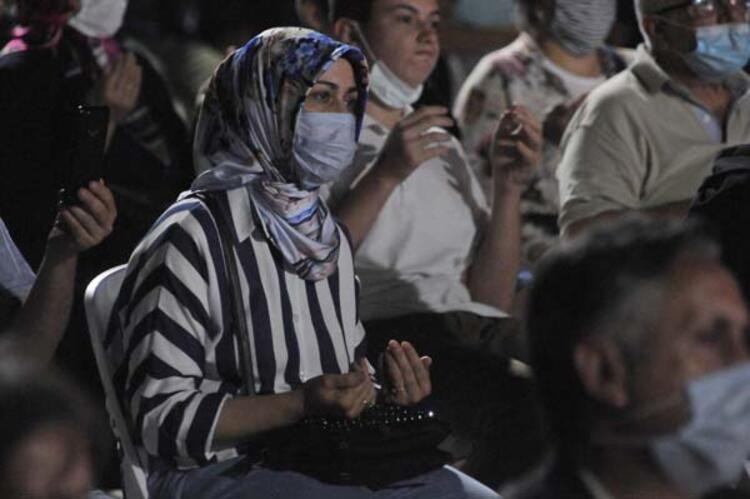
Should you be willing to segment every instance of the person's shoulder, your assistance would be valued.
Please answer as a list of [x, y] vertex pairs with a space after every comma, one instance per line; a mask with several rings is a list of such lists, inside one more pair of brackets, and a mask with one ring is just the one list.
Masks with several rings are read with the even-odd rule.
[[165, 210], [162, 214], [155, 222], [149, 232], [149, 237], [153, 239], [157, 236], [168, 235], [179, 229], [185, 230], [191, 233], [198, 229], [205, 230], [206, 222], [210, 222], [211, 212], [204, 199], [189, 192], [182, 195], [178, 200]]
[[14, 75], [25, 78], [42, 78], [47, 85], [51, 78], [60, 78], [61, 66], [60, 62], [56, 56], [55, 51], [51, 49], [29, 49], [29, 50], [10, 52], [3, 54], [0, 58], [0, 75], [6, 77]]
[[56, 58], [53, 50], [47, 49], [31, 49], [29, 50], [19, 51], [6, 53], [0, 56], [0, 77], [4, 80], [10, 79], [14, 81], [25, 82], [32, 85], [36, 82], [43, 82], [48, 86], [51, 79], [59, 78], [60, 65]]
[[52, 50], [44, 49], [33, 49], [25, 51], [8, 53], [0, 56], [0, 95], [12, 97], [3, 99], [2, 106], [7, 109], [17, 108], [21, 109], [33, 107], [42, 108], [53, 105], [64, 77], [61, 64]]
[[623, 122], [632, 120], [633, 116], [643, 114], [650, 101], [649, 94], [643, 88], [638, 79], [630, 70], [626, 69], [596, 87], [587, 97], [580, 110], [579, 118], [585, 122], [599, 121], [615, 122], [619, 120]]

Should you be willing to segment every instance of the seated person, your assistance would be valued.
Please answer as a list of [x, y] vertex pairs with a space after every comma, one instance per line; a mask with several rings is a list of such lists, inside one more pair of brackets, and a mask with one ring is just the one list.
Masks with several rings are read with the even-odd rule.
[[[272, 470], [257, 463], [262, 447], [258, 440], [272, 430], [287, 428], [311, 415], [355, 417], [376, 400], [376, 390], [366, 370], [364, 335], [357, 312], [354, 266], [350, 241], [318, 195], [318, 188], [350, 165], [365, 108], [367, 71], [360, 51], [303, 28], [280, 28], [264, 32], [233, 53], [219, 67], [209, 87], [196, 129], [195, 160], [207, 170], [192, 186], [204, 197], [188, 196], [167, 210], [134, 252], [114, 312], [106, 348], [116, 368], [115, 382], [134, 429], [136, 442], [149, 456], [149, 489], [155, 498], [368, 498], [376, 495], [365, 487], [327, 484], [297, 472]], [[417, 403], [430, 393], [429, 357], [420, 357], [411, 344], [392, 341], [384, 353], [387, 391], [381, 398], [403, 406]], [[459, 472], [445, 466], [378, 491], [377, 497], [412, 497], [489, 498], [497, 495]], [[222, 255], [222, 243], [236, 256], [245, 318], [230, 319], [232, 297]], [[230, 327], [229, 320], [246, 322], [252, 368], [245, 370], [238, 361], [241, 327]], [[243, 395], [243, 372], [249, 375], [254, 396]], [[216, 223], [226, 223], [231, 240], [223, 239]]]
[[750, 57], [749, 11], [744, 1], [707, 0], [638, 0], [637, 11], [646, 43], [638, 47], [634, 62], [626, 70], [595, 89], [572, 119], [562, 143], [562, 158], [557, 171], [561, 204], [560, 225], [564, 236], [572, 236], [597, 220], [613, 218], [637, 210], [656, 217], [686, 217], [689, 203], [701, 182], [709, 174], [713, 160], [724, 147], [746, 143], [750, 134], [750, 97], [748, 93], [748, 76], [741, 70]]
[[578, 0], [523, 0], [518, 3], [520, 35], [514, 42], [485, 56], [477, 65], [464, 83], [457, 97], [454, 109], [462, 134], [462, 142], [481, 179], [485, 178], [488, 166], [487, 157], [492, 137], [502, 114], [514, 105], [525, 105], [535, 117], [544, 123], [543, 159], [522, 196], [522, 252], [525, 263], [533, 264], [550, 248], [556, 245], [559, 232], [557, 224], [559, 209], [558, 187], [555, 172], [559, 159], [559, 141], [572, 114], [591, 90], [626, 67], [625, 51], [616, 51], [604, 44], [615, 18], [616, 0], [597, 0], [586, 2]]
[[0, 325], [0, 353], [17, 355], [42, 364], [48, 362], [53, 356], [67, 325], [72, 306], [74, 285], [79, 254], [97, 245], [111, 233], [116, 214], [116, 209], [111, 191], [102, 182], [96, 181], [77, 193], [81, 204], [61, 208], [54, 228], [49, 235], [44, 257], [36, 277], [15, 245], [0, 217]]
[[0, 186], [0, 213], [23, 255], [34, 268], [39, 264], [46, 246], [46, 231], [56, 216], [57, 193], [69, 172], [59, 161], [69, 153], [74, 109], [80, 105], [101, 105], [109, 108], [108, 144], [103, 167], [104, 176], [115, 197], [120, 213], [113, 236], [93, 252], [96, 258], [82, 260], [81, 266], [90, 279], [105, 269], [123, 262], [160, 213], [189, 185], [192, 178], [189, 137], [174, 109], [166, 85], [147, 60], [129, 51], [121, 40], [115, 38], [127, 7], [127, 0], [12, 0], [19, 24], [14, 30], [14, 37], [3, 49], [0, 58], [0, 106], [4, 122], [13, 124], [0, 133], [0, 163], [5, 181]]
[[[530, 295], [527, 321], [532, 363], [548, 421], [556, 437], [557, 449], [543, 470], [528, 482], [504, 488], [504, 496], [513, 499], [626, 498], [697, 498], [740, 480], [750, 448], [750, 372], [746, 336], [749, 316], [736, 282], [719, 260], [719, 246], [692, 225], [630, 218], [607, 228], [593, 229], [589, 234], [549, 256], [540, 267]], [[570, 292], [571, 281], [577, 284], [575, 293]]]
[[89, 490], [95, 478], [96, 459], [100, 450], [98, 440], [102, 429], [89, 402], [77, 389], [66, 382], [56, 373], [41, 373], [17, 366], [13, 362], [0, 365], [0, 450], [0, 497], [7, 499], [89, 499], [109, 497]]
[[[414, 104], [415, 108], [431, 105], [449, 106], [453, 95], [453, 80], [451, 68], [447, 58], [442, 53], [438, 58], [433, 71], [424, 83], [424, 88], [419, 98]], [[328, 34], [332, 34], [331, 15], [331, 0], [295, 0], [295, 8], [298, 19], [303, 26]], [[451, 133], [458, 134], [459, 130], [454, 125], [448, 129]]]
[[413, 343], [417, 349], [433, 358], [434, 399], [458, 435], [474, 443], [465, 470], [489, 485], [520, 472], [536, 458], [534, 445], [509, 441], [536, 438], [538, 428], [528, 429], [534, 419], [527, 414], [510, 424], [509, 415], [524, 413], [520, 402], [531, 388], [528, 382], [508, 374], [508, 357], [524, 355], [513, 320], [508, 318], [514, 299], [520, 247], [520, 198], [528, 175], [538, 162], [541, 142], [540, 124], [522, 106], [506, 113], [494, 141], [491, 203], [487, 200], [458, 140], [443, 130], [453, 124], [445, 107], [412, 108], [433, 68], [440, 49], [437, 32], [441, 14], [437, 0], [360, 0], [332, 2], [332, 13], [336, 38], [363, 46], [371, 63], [370, 95], [355, 163], [333, 183], [330, 195], [335, 212], [352, 234], [357, 272], [362, 280], [361, 313], [367, 331], [368, 343], [378, 353], [393, 336]]

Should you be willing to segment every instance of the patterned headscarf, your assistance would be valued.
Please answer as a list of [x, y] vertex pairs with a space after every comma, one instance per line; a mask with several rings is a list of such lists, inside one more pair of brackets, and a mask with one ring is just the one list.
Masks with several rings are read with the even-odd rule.
[[307, 93], [321, 75], [327, 71], [337, 59], [343, 58], [351, 63], [359, 93], [355, 109], [358, 136], [365, 108], [367, 91], [367, 66], [363, 55], [358, 49], [335, 41], [314, 31], [298, 28], [276, 28], [260, 34], [227, 58], [217, 70], [209, 86], [198, 120], [194, 145], [194, 157], [197, 170], [205, 172], [193, 182], [193, 191], [212, 191], [227, 190], [245, 186], [253, 202], [253, 208], [268, 238], [300, 277], [307, 280], [321, 280], [335, 271], [340, 242], [338, 230], [330, 212], [316, 191], [303, 190], [296, 184], [297, 176], [292, 159], [293, 142], [297, 117]]

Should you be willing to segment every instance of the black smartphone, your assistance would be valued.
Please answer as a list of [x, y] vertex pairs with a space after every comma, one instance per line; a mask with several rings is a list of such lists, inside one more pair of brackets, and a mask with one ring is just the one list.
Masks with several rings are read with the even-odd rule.
[[104, 106], [78, 106], [72, 113], [70, 146], [67, 162], [65, 180], [59, 192], [59, 203], [64, 206], [80, 203], [77, 193], [80, 188], [85, 187], [92, 181], [102, 179], [102, 170], [109, 117], [109, 109]]

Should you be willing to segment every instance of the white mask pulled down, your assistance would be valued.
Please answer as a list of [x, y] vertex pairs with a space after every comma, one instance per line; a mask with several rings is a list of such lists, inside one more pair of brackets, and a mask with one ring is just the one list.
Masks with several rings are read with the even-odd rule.
[[81, 9], [68, 22], [69, 25], [81, 33], [89, 37], [96, 38], [104, 38], [113, 36], [121, 27], [127, 6], [127, 0], [81, 0]]
[[377, 60], [373, 65], [370, 72], [370, 92], [380, 101], [387, 106], [396, 109], [404, 109], [414, 104], [420, 97], [423, 91], [423, 85], [416, 87], [412, 87], [402, 80], [386, 66], [382, 60]]
[[371, 61], [374, 61], [370, 67], [369, 80], [369, 90], [380, 102], [388, 107], [395, 109], [405, 109], [411, 106], [421, 97], [424, 87], [423, 85], [414, 87], [405, 82], [394, 73], [382, 60], [377, 58], [371, 48], [358, 22], [353, 24], [354, 32], [359, 39], [363, 49]]

